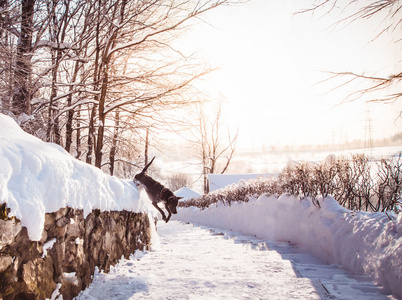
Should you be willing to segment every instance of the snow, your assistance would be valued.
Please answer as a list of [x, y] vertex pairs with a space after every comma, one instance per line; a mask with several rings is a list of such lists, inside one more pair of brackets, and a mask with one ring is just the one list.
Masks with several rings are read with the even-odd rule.
[[102, 272], [95, 274], [93, 283], [77, 297], [77, 300], [108, 299], [272, 299], [354, 299], [365, 300], [396, 299], [391, 296], [382, 294], [383, 290], [374, 284], [368, 276], [353, 276], [335, 265], [325, 265], [312, 255], [304, 252], [298, 247], [287, 242], [266, 241], [238, 233], [196, 226], [175, 221], [169, 223], [159, 222], [158, 227], [161, 243], [160, 251], [137, 252], [128, 259], [123, 259], [106, 274]]
[[[189, 298], [212, 298], [327, 299], [393, 299], [378, 292], [390, 293], [402, 299], [402, 213], [393, 219], [382, 213], [353, 212], [342, 207], [332, 198], [319, 199], [320, 209], [309, 200], [302, 200], [284, 195], [277, 197], [264, 195], [247, 203], [232, 201], [231, 207], [219, 203], [203, 210], [195, 208], [180, 209], [168, 224], [158, 223], [159, 238], [152, 221], [152, 252], [135, 252], [130, 260], [122, 260], [109, 274], [97, 273], [92, 284], [78, 299], [126, 299], [139, 296], [145, 299], [166, 298], [178, 299]], [[100, 170], [73, 158], [60, 146], [42, 141], [22, 131], [15, 121], [10, 117], [0, 114], [0, 204], [6, 202], [12, 216], [16, 216], [27, 229], [31, 240], [40, 240], [43, 229], [45, 213], [52, 212], [66, 206], [84, 210], [84, 216], [88, 215], [93, 209], [108, 210], [126, 210], [136, 212], [147, 212], [151, 221], [155, 211], [145, 194], [139, 192], [131, 180], [122, 180], [105, 174]], [[174, 219], [222, 229], [209, 230], [180, 223]], [[63, 273], [65, 278], [74, 282], [76, 278], [75, 273]], [[370, 277], [382, 285], [382, 289], [372, 283]], [[44, 248], [49, 249], [53, 246], [51, 240]], [[228, 233], [223, 230], [236, 231], [240, 234]], [[57, 298], [59, 286], [52, 297]], [[243, 237], [238, 235], [248, 235], [256, 237]]]
[[72, 49], [73, 48], [71, 44], [67, 43], [58, 43], [46, 40], [40, 40], [36, 45], [37, 48], [43, 47], [47, 47], [55, 49], [64, 50]]
[[269, 174], [265, 174], [261, 173], [262, 174], [208, 174], [209, 190], [209, 192], [211, 192], [225, 187], [232, 184], [237, 184], [241, 181], [252, 179], [259, 177], [267, 177], [276, 176], [279, 174], [273, 173]]
[[61, 147], [55, 144], [44, 142], [23, 131], [12, 118], [0, 113], [0, 204], [6, 202], [10, 212], [10, 216], [14, 216], [21, 220], [23, 226], [27, 227], [30, 239], [34, 241], [40, 240], [44, 225], [45, 213], [54, 212], [66, 206], [77, 209], [83, 209], [86, 217], [94, 208], [102, 211], [119, 210], [126, 210], [136, 212], [144, 212], [155, 211], [146, 197], [140, 197], [139, 192], [131, 180], [122, 180], [105, 174], [99, 169], [73, 158]]
[[298, 245], [304, 250], [314, 254], [326, 264], [338, 264], [353, 274], [359, 275], [364, 274], [375, 278], [378, 283], [384, 286], [385, 290], [402, 297], [402, 218], [400, 214], [396, 220], [390, 220], [386, 214], [380, 213], [354, 212], [342, 207], [332, 198], [319, 199], [321, 208], [316, 207], [310, 200], [300, 200], [292, 196], [283, 195], [279, 197], [265, 195], [247, 202], [232, 202], [231, 206], [225, 206], [222, 202], [203, 210], [196, 208], [188, 208], [180, 209], [173, 219], [237, 231], [247, 235], [254, 235], [258, 238], [292, 243]]
[[53, 249], [52, 248], [53, 246], [56, 241], [56, 238], [53, 239], [47, 242], [43, 245], [43, 251], [42, 258], [46, 257], [47, 255], [47, 250]]
[[75, 285], [78, 285], [78, 279], [76, 275], [76, 272], [72, 272], [68, 273], [67, 272], [63, 272], [63, 279]]
[[197, 198], [201, 196], [202, 195], [198, 193], [186, 186], [185, 186], [174, 192], [175, 195], [179, 197], [184, 197], [180, 200], [184, 201], [187, 200], [194, 198]]
[[62, 285], [61, 283], [57, 283], [56, 285], [56, 289], [53, 292], [51, 296], [50, 300], [60, 300], [58, 299], [62, 300], [63, 299], [61, 295], [60, 294], [60, 289]]

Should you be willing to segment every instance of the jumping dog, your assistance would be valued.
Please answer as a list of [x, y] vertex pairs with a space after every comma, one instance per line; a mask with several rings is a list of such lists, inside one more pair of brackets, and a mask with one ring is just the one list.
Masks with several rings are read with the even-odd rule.
[[[152, 163], [156, 157], [153, 158], [144, 168], [140, 173], [136, 174], [133, 180], [134, 184], [143, 186], [154, 207], [161, 213], [163, 219], [167, 224], [172, 214], [177, 214], [177, 209], [178, 201], [183, 197], [178, 197], [174, 195], [172, 191], [165, 187], [160, 183], [144, 173]], [[164, 212], [158, 205], [159, 201], [163, 203], [168, 213], [167, 219]]]

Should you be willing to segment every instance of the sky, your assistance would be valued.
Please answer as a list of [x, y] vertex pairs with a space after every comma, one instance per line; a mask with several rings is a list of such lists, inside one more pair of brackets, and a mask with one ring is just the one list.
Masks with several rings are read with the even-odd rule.
[[347, 96], [362, 86], [356, 83], [343, 88], [333, 90], [342, 82], [337, 79], [326, 81], [330, 76], [329, 71], [341, 72], [346, 71], [369, 74], [388, 75], [401, 69], [394, 63], [402, 60], [400, 45], [391, 41], [398, 33], [385, 34], [370, 42], [379, 30], [382, 19], [377, 19], [333, 26], [342, 17], [335, 10], [328, 16], [319, 11], [315, 14], [293, 14], [304, 8], [309, 8], [313, 1], [287, 0], [282, 1], [260, 0], [252, 0], [242, 5], [217, 8], [191, 28], [182, 39], [184, 50], [194, 52], [212, 67], [220, 67], [202, 81], [200, 89], [209, 94], [211, 98], [223, 103], [222, 112], [224, 122], [233, 131], [239, 129], [238, 148], [253, 148], [289, 145], [339, 143], [356, 139], [365, 139], [370, 118], [371, 135], [373, 139], [388, 137], [401, 131], [402, 123], [397, 117], [402, 108], [402, 101], [392, 104], [367, 104], [364, 97], [356, 101], [342, 104]]

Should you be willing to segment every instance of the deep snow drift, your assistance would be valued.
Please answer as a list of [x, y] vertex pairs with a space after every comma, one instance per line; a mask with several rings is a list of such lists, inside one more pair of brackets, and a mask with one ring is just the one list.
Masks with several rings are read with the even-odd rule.
[[105, 174], [99, 169], [75, 159], [60, 146], [50, 143], [46, 143], [23, 131], [12, 118], [0, 113], [0, 204], [5, 202], [11, 210], [9, 214], [21, 220], [23, 226], [27, 227], [30, 239], [34, 241], [40, 239], [44, 224], [45, 213], [54, 212], [63, 207], [67, 206], [77, 209], [83, 209], [85, 217], [94, 209], [99, 209], [103, 211], [114, 210], [126, 210], [136, 212], [146, 212], [153, 211], [147, 198], [139, 196], [139, 192], [131, 181], [122, 180]]
[[319, 199], [321, 208], [315, 207], [310, 200], [300, 200], [294, 197], [284, 195], [278, 198], [264, 195], [248, 202], [232, 202], [231, 206], [225, 206], [221, 202], [202, 210], [195, 208], [180, 209], [173, 219], [220, 228], [237, 231], [247, 235], [254, 235], [259, 238], [293, 243], [314, 254], [324, 262], [330, 264], [339, 264], [353, 274], [364, 274], [374, 277], [389, 292], [402, 298], [402, 213], [395, 220], [391, 220], [383, 213], [352, 212], [342, 207], [333, 198]]

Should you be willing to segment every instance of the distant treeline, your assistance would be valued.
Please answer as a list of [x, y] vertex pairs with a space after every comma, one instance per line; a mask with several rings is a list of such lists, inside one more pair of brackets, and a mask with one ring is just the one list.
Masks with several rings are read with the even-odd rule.
[[308, 151], [312, 150], [319, 151], [350, 150], [357, 149], [367, 149], [372, 148], [381, 147], [402, 146], [402, 133], [398, 133], [391, 136], [391, 137], [366, 141], [358, 139], [351, 141], [346, 141], [342, 143], [338, 143], [314, 144], [304, 144], [296, 146], [292, 145], [278, 146], [262, 147], [264, 152], [270, 151], [274, 152], [293, 151]]

